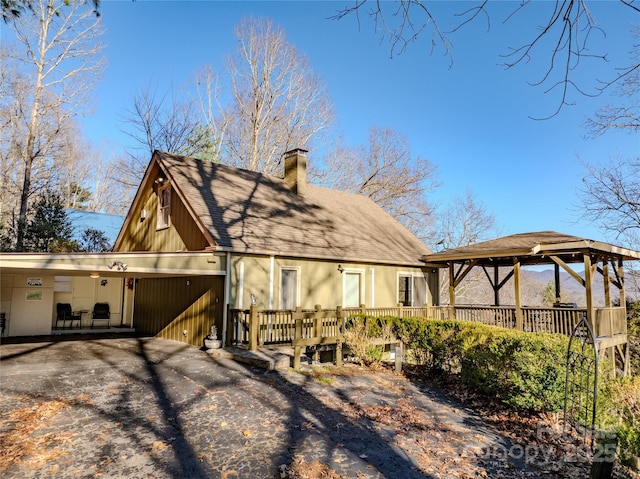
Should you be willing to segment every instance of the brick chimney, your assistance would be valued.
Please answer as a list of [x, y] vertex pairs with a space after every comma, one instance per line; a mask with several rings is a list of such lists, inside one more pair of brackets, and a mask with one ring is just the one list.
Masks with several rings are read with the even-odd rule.
[[286, 185], [299, 195], [303, 196], [306, 192], [306, 187], [307, 183], [306, 178], [306, 155], [309, 151], [302, 149], [295, 149], [289, 151], [284, 154], [284, 181]]

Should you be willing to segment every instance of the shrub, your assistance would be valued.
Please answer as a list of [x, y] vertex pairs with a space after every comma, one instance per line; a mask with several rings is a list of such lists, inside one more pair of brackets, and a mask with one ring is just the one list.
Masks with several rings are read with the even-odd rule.
[[344, 335], [345, 343], [356, 358], [361, 362], [366, 364], [382, 361], [383, 347], [377, 344], [372, 344], [378, 339], [388, 340], [391, 336], [391, 324], [388, 320], [367, 317], [359, 314], [349, 317], [345, 325]]
[[528, 333], [494, 328], [491, 332], [479, 342], [468, 349], [463, 358], [462, 377], [464, 382], [489, 395], [494, 395], [514, 409], [538, 411], [558, 411], [564, 408], [564, 396], [566, 373], [566, 353], [568, 345], [568, 338], [544, 333]]
[[619, 455], [620, 461], [631, 466], [635, 466], [635, 458], [640, 457], [640, 376], [625, 378], [619, 378], [606, 382], [602, 388], [598, 403], [598, 427], [602, 430], [616, 432], [619, 449]]
[[393, 325], [392, 331], [405, 345], [408, 359], [435, 372], [460, 374], [463, 381], [484, 394], [495, 396], [514, 409], [537, 411], [561, 411], [564, 406], [564, 390], [566, 374], [566, 354], [569, 337], [540, 333], [527, 333], [504, 329], [479, 323], [450, 320], [428, 320], [424, 318], [382, 318], [378, 320]]

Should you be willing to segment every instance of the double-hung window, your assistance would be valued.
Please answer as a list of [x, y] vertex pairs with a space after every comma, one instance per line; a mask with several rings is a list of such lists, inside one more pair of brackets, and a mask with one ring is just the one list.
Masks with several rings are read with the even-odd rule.
[[398, 303], [401, 303], [405, 306], [421, 306], [427, 303], [427, 281], [425, 275], [421, 274], [400, 274], [398, 277]]
[[157, 226], [157, 230], [169, 228], [170, 224], [171, 191], [170, 185], [166, 184], [158, 188], [158, 203]]

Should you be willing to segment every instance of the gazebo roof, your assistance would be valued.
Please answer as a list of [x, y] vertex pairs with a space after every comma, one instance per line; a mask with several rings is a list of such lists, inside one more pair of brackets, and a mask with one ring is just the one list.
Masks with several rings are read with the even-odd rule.
[[512, 258], [517, 257], [523, 265], [546, 264], [553, 264], [553, 260], [548, 256], [552, 255], [560, 258], [566, 263], [572, 263], [583, 262], [583, 253], [591, 253], [615, 259], [632, 260], [640, 260], [640, 252], [624, 248], [607, 243], [551, 231], [541, 231], [511, 235], [467, 246], [450, 249], [444, 251], [423, 256], [422, 260], [434, 267], [444, 267], [451, 263], [460, 263], [475, 259], [478, 265], [490, 266], [512, 265]]

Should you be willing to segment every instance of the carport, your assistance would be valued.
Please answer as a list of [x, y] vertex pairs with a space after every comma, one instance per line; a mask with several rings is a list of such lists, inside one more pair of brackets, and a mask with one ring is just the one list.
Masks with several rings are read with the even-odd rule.
[[[6, 321], [3, 336], [28, 336], [105, 331], [107, 325], [91, 328], [91, 313], [95, 303], [109, 302], [111, 314], [111, 332], [134, 331], [141, 334], [162, 337], [199, 346], [213, 323], [222, 331], [225, 321], [225, 283], [227, 259], [224, 253], [198, 252], [155, 253], [145, 252], [111, 252], [107, 253], [4, 253], [0, 254], [0, 310]], [[56, 303], [69, 303], [81, 319], [73, 328], [56, 326]]]

